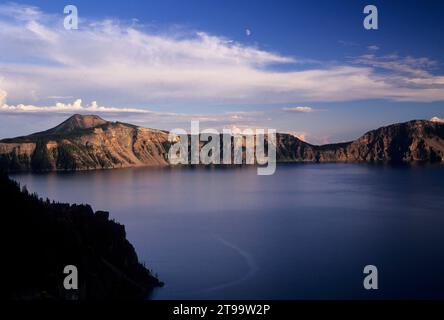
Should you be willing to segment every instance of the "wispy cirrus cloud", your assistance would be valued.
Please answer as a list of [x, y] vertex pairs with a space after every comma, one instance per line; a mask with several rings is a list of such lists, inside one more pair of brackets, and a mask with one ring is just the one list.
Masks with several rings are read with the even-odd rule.
[[417, 58], [409, 56], [405, 57], [400, 57], [399, 55], [395, 54], [381, 56], [377, 56], [374, 54], [367, 54], [361, 56], [354, 60], [355, 63], [365, 65], [371, 66], [371, 67], [383, 69], [394, 72], [398, 74], [407, 75], [424, 78], [433, 78], [433, 77], [429, 70], [438, 63], [426, 57]]
[[315, 112], [316, 110], [310, 107], [304, 106], [295, 106], [291, 107], [285, 107], [281, 109], [284, 111], [293, 112], [308, 113]]
[[[130, 105], [142, 107], [169, 105], [184, 105], [269, 104], [317, 101], [349, 101], [367, 99], [386, 99], [400, 101], [444, 101], [444, 83], [442, 75], [435, 75], [429, 70], [432, 62], [426, 58], [361, 56], [350, 64], [324, 65], [320, 64], [300, 69], [300, 61], [296, 58], [265, 50], [201, 31], [180, 30], [159, 32], [133, 23], [126, 23], [116, 20], [82, 20], [79, 29], [67, 31], [63, 28], [62, 15], [49, 15], [34, 7], [11, 4], [0, 6], [0, 89], [8, 92], [10, 103], [18, 104], [25, 102], [48, 103], [48, 96], [84, 97], [88, 101], [99, 100], [110, 105]], [[284, 71], [274, 68], [278, 65], [285, 65]]]
[[380, 49], [379, 46], [375, 45], [371, 45], [366, 48], [371, 51], [376, 51]]

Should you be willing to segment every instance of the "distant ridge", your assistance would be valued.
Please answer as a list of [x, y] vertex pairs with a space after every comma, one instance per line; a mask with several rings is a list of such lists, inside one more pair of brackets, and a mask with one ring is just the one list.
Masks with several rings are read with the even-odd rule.
[[[152, 129], [148, 129], [124, 123], [107, 121], [95, 115], [80, 115], [76, 114], [54, 128], [27, 136], [0, 140], [0, 169], [7, 171], [63, 171], [105, 169], [142, 166], [169, 166], [167, 156], [171, 144], [168, 140], [168, 132]], [[444, 162], [444, 123], [422, 120], [413, 120], [408, 122], [395, 124], [370, 131], [354, 141], [320, 146], [311, 145], [289, 134], [277, 133], [277, 162]]]

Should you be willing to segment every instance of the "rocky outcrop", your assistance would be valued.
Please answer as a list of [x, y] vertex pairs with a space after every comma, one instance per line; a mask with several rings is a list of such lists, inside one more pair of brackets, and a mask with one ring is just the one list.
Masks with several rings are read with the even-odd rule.
[[403, 162], [426, 161], [439, 162], [444, 161], [444, 124], [436, 122], [416, 120], [410, 122], [392, 125], [368, 132], [358, 139], [354, 141], [341, 150], [343, 153], [338, 156], [338, 160], [355, 161], [378, 161]]
[[[53, 129], [27, 136], [0, 141], [0, 167], [7, 171], [48, 171], [104, 169], [143, 166], [168, 166], [168, 150], [171, 145], [168, 141], [168, 132], [143, 128], [119, 122], [108, 122], [96, 116], [85, 116], [75, 115]], [[317, 146], [305, 142], [289, 134], [277, 133], [277, 162], [406, 162], [423, 161], [440, 162], [444, 161], [444, 124], [425, 120], [416, 120], [392, 125], [371, 131], [354, 141], [350, 142]]]
[[152, 129], [147, 129], [119, 122], [108, 122], [96, 116], [85, 116], [75, 115], [60, 125], [50, 130], [23, 137], [7, 139], [0, 141], [0, 167], [7, 171], [65, 171], [118, 168], [155, 165], [153, 166], [167, 165], [167, 152], [169, 145], [166, 132]]
[[[69, 299], [94, 300], [117, 299], [145, 299], [153, 288], [162, 285], [139, 261], [133, 246], [127, 240], [124, 226], [110, 220], [107, 212], [99, 211], [95, 213], [89, 205], [73, 205], [53, 202], [40, 199], [35, 195], [29, 194], [25, 187], [21, 191], [19, 186], [5, 175], [0, 173], [0, 202], [2, 206], [3, 237], [5, 241], [3, 245], [2, 265], [4, 269], [4, 278], [2, 283], [5, 295], [11, 299], [18, 300], [52, 299], [59, 300]], [[66, 265], [75, 265], [78, 270], [78, 290], [66, 290], [63, 285], [63, 281], [66, 276], [63, 272]]]
[[368, 132], [356, 140], [351, 142], [339, 144], [334, 144], [314, 147], [317, 153], [317, 161], [322, 162], [393, 162], [397, 163], [402, 162], [444, 162], [444, 124], [425, 120], [415, 120], [409, 122], [391, 125]]

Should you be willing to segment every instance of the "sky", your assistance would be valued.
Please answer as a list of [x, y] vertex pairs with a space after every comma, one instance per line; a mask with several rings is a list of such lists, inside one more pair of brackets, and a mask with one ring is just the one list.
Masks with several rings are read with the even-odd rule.
[[[292, 133], [310, 143], [319, 144], [352, 140], [369, 130], [388, 124], [416, 119], [444, 119], [444, 1], [437, 0], [345, 1], [305, 1], [187, 0], [127, 1], [30, 1], [0, 2], [0, 138], [13, 137], [47, 129], [59, 123], [74, 113], [97, 114], [108, 120], [129, 122], [137, 125], [168, 130], [175, 128], [189, 129], [191, 120], [200, 120], [202, 128], [270, 128]], [[63, 9], [70, 3], [78, 8], [79, 23], [77, 30], [66, 30], [63, 23], [65, 16]], [[363, 25], [365, 15], [362, 10], [370, 3], [378, 8], [378, 30], [366, 30]]]

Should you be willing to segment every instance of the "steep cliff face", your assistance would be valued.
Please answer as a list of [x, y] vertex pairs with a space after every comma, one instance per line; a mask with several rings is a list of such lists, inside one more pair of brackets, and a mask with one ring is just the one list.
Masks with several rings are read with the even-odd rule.
[[[143, 128], [119, 122], [108, 122], [96, 116], [85, 116], [75, 115], [55, 128], [28, 136], [0, 141], [0, 167], [7, 171], [43, 171], [104, 169], [143, 166], [168, 166], [168, 150], [171, 145], [168, 141], [168, 132]], [[416, 120], [388, 126], [371, 131], [354, 141], [350, 142], [318, 146], [312, 145], [288, 134], [277, 134], [277, 162], [402, 162], [425, 161], [440, 162], [444, 161], [444, 123]]]
[[421, 161], [440, 162], [444, 161], [444, 124], [435, 122], [420, 120], [415, 120], [409, 122], [391, 125], [368, 132], [353, 142], [315, 147], [318, 152], [320, 162], [330, 161], [351, 162], [410, 162]]
[[401, 162], [424, 161], [444, 161], [444, 124], [436, 122], [415, 120], [410, 122], [392, 125], [368, 132], [358, 139], [346, 147], [346, 159], [349, 161], [388, 161]]
[[33, 156], [35, 152], [36, 148], [36, 143], [15, 143], [0, 143], [0, 168], [2, 168], [6, 171], [26, 171], [30, 170]]

